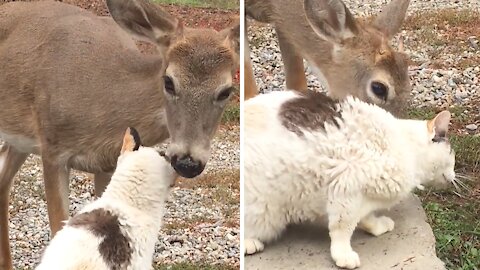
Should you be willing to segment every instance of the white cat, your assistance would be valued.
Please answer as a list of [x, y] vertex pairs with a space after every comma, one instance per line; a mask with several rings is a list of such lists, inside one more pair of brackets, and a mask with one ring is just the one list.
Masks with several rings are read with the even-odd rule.
[[244, 111], [245, 122], [244, 163], [244, 210], [245, 254], [251, 254], [264, 250], [264, 244], [278, 238], [288, 224], [316, 220], [328, 214], [328, 224], [331, 241], [331, 255], [337, 266], [352, 269], [360, 266], [359, 256], [352, 248], [350, 242], [353, 231], [357, 226], [376, 236], [394, 229], [394, 221], [387, 216], [375, 216], [374, 211], [391, 207], [415, 188], [425, 184], [448, 184], [455, 180], [454, 164], [455, 156], [446, 136], [451, 115], [448, 111], [441, 112], [434, 119], [427, 121], [397, 119], [382, 108], [365, 103], [351, 96], [338, 104], [321, 93], [310, 92], [303, 94], [292, 91], [277, 91], [258, 96], [245, 102]]
[[136, 131], [129, 128], [125, 134], [123, 146], [117, 163], [117, 167], [106, 190], [100, 198], [85, 207], [67, 222], [63, 229], [58, 232], [47, 247], [37, 270], [50, 270], [54, 269], [69, 270], [128, 270], [151, 269], [155, 243], [161, 226], [165, 202], [168, 197], [170, 188], [173, 184], [177, 175], [168, 161], [152, 148], [140, 147], [140, 140]]

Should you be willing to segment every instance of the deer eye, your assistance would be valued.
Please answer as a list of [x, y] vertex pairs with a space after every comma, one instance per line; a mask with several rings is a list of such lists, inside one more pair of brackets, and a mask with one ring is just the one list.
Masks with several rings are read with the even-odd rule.
[[371, 89], [374, 95], [383, 100], [386, 101], [388, 96], [388, 87], [384, 84], [380, 82], [374, 81], [371, 84]]
[[229, 98], [231, 95], [234, 89], [233, 87], [228, 87], [230, 88], [223, 89], [218, 95], [216, 99], [218, 101], [223, 101]]
[[172, 79], [168, 76], [164, 76], [164, 85], [165, 91], [169, 94], [173, 96], [176, 96], [176, 93], [174, 84]]

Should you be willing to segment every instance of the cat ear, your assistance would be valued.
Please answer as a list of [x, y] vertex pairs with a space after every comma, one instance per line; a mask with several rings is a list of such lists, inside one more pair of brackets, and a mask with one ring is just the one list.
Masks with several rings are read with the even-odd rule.
[[446, 139], [449, 124], [451, 119], [451, 115], [449, 111], [445, 110], [436, 115], [433, 119], [427, 121], [427, 127], [428, 131], [431, 136], [432, 139], [436, 139], [440, 140], [442, 139]]
[[129, 152], [138, 150], [141, 144], [139, 135], [136, 129], [129, 127], [126, 131], [123, 139], [123, 143], [121, 151], [120, 155], [121, 154], [125, 152]]

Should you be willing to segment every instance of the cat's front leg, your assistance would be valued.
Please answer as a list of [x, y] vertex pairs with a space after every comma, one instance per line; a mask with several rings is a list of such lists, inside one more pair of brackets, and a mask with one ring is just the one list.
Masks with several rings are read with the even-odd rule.
[[330, 249], [332, 258], [338, 267], [353, 269], [360, 266], [360, 262], [359, 255], [352, 249], [350, 241], [354, 230], [360, 218], [356, 218], [355, 212], [344, 209], [344, 212], [334, 213], [329, 213], [329, 233], [331, 240], [331, 245]]
[[361, 220], [359, 224], [359, 228], [375, 236], [378, 236], [390, 231], [394, 230], [394, 221], [390, 218], [386, 216], [381, 216], [377, 217], [374, 213], [371, 213], [365, 217]]
[[246, 238], [248, 239], [244, 239], [244, 254], [249, 255], [254, 254], [258, 252], [260, 252], [264, 250], [264, 245], [260, 240], [251, 238]]

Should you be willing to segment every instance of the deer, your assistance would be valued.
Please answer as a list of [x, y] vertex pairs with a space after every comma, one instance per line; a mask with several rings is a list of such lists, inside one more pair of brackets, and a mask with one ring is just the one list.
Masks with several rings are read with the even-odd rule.
[[[183, 177], [192, 178], [202, 173], [210, 155], [210, 144], [219, 124], [224, 109], [234, 91], [233, 78], [239, 64], [239, 42], [240, 25], [236, 23], [222, 30], [188, 28], [181, 21], [147, 0], [106, 0], [111, 17], [100, 17], [78, 7], [55, 1], [13, 2], [0, 6], [0, 97], [2, 104], [0, 111], [0, 137], [4, 144], [0, 151], [0, 270], [12, 269], [8, 229], [8, 215], [9, 196], [15, 175], [30, 153], [41, 156], [51, 238], [62, 228], [68, 217], [69, 172], [73, 169], [93, 174], [95, 195], [100, 196], [109, 182], [121, 147], [124, 129], [132, 125], [141, 133], [144, 147], [152, 146], [171, 138], [165, 154], [176, 172]], [[141, 54], [134, 39], [147, 41], [157, 46], [157, 53], [151, 55]]]
[[[364, 101], [378, 105], [397, 115], [402, 113], [408, 102], [411, 89], [408, 73], [408, 57], [404, 51], [402, 38], [397, 51], [388, 43], [401, 28], [410, 0], [393, 0], [385, 6], [379, 15], [372, 20], [361, 21], [356, 19], [341, 0], [245, 0], [245, 14], [257, 21], [272, 24], [277, 35], [285, 72], [286, 88], [303, 92], [308, 89], [303, 60], [305, 59], [314, 72], [326, 87], [330, 97], [337, 99], [343, 99], [350, 94]], [[245, 40], [244, 51], [245, 80], [244, 99], [248, 99], [259, 93], [255, 82], [250, 55], [248, 40]], [[245, 37], [247, 29], [245, 26]]]

